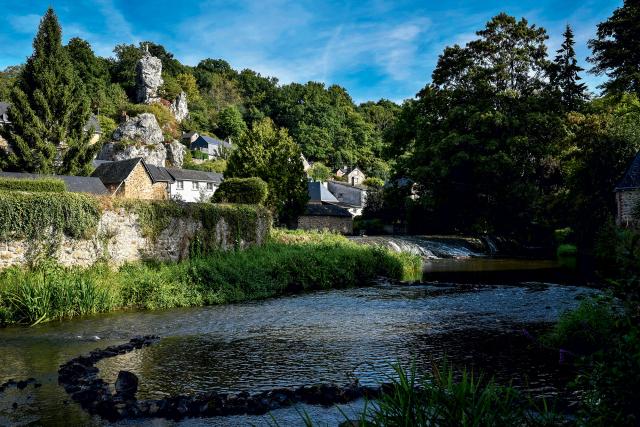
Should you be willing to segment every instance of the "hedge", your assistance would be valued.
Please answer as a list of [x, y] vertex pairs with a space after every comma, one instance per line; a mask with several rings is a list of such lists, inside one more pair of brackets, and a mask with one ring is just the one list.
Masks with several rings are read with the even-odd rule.
[[66, 191], [66, 186], [63, 180], [53, 178], [44, 178], [38, 179], [22, 178], [18, 179], [6, 178], [0, 178], [0, 191], [6, 190], [11, 191], [43, 192], [55, 192], [57, 193]]
[[265, 203], [268, 193], [268, 187], [266, 182], [261, 179], [256, 177], [250, 178], [228, 178], [223, 181], [218, 189], [214, 194], [213, 201], [219, 203], [261, 204]]
[[89, 237], [95, 230], [101, 215], [97, 200], [90, 196], [73, 193], [55, 193], [51, 192], [29, 193], [0, 191], [0, 238], [10, 239], [35, 238], [43, 236], [43, 232], [51, 230], [55, 233], [63, 233], [71, 237]]

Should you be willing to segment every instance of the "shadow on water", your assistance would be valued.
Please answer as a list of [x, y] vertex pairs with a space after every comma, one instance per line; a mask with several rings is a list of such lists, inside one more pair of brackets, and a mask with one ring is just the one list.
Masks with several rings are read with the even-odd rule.
[[[30, 388], [0, 395], [0, 424], [103, 425], [103, 420], [88, 417], [75, 403], [64, 403], [69, 398], [57, 383], [57, 367], [69, 359], [93, 349], [127, 341], [132, 335], [157, 334], [163, 338], [156, 345], [99, 362], [102, 378], [113, 384], [119, 370], [133, 371], [140, 379], [139, 398], [156, 398], [174, 394], [192, 394], [207, 391], [260, 391], [282, 386], [296, 386], [319, 383], [345, 384], [356, 377], [364, 385], [375, 385], [391, 372], [390, 364], [399, 361], [407, 365], [414, 360], [425, 367], [447, 355], [457, 365], [486, 370], [503, 383], [511, 383], [544, 395], [562, 394], [567, 380], [557, 363], [557, 357], [532, 345], [521, 333], [524, 328], [535, 335], [555, 321], [562, 312], [575, 307], [580, 299], [596, 291], [580, 287], [539, 283], [513, 283], [506, 285], [436, 283], [415, 285], [378, 285], [374, 287], [324, 291], [269, 300], [224, 306], [178, 309], [150, 312], [123, 312], [37, 326], [0, 330], [0, 383], [12, 378], [36, 377], [44, 385], [36, 390]], [[180, 425], [228, 425], [265, 424], [265, 418], [234, 417], [227, 419], [181, 420]], [[305, 407], [317, 420], [334, 425], [343, 418], [336, 409]], [[277, 410], [273, 415], [285, 425], [299, 419], [295, 409]]]

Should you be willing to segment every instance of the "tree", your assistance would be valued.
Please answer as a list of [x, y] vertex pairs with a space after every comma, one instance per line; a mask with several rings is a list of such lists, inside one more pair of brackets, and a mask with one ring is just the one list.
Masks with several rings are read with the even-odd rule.
[[622, 7], [617, 8], [608, 19], [597, 26], [596, 38], [589, 40], [588, 45], [593, 53], [587, 60], [595, 65], [589, 72], [599, 75], [606, 74], [610, 79], [601, 86], [606, 93], [617, 94], [627, 91], [633, 92], [640, 95], [640, 4], [635, 0], [625, 0]]
[[89, 118], [89, 101], [85, 94], [84, 87], [75, 70], [61, 42], [62, 38], [61, 29], [53, 9], [49, 8], [40, 23], [39, 29], [33, 43], [34, 51], [27, 61], [11, 93], [11, 106], [9, 113], [12, 124], [6, 135], [12, 150], [2, 152], [4, 167], [11, 170], [44, 173], [73, 174], [87, 174], [90, 170], [91, 162], [99, 147], [90, 143], [90, 133], [83, 130]]
[[578, 82], [581, 80], [579, 73], [584, 70], [578, 65], [574, 48], [574, 36], [571, 27], [567, 24], [563, 37], [563, 42], [560, 49], [558, 50], [551, 69], [551, 81], [554, 88], [560, 92], [560, 100], [565, 111], [578, 111], [587, 99], [587, 89], [586, 84]]
[[316, 162], [309, 168], [308, 174], [311, 178], [311, 179], [315, 181], [324, 182], [330, 179], [333, 175], [331, 171], [327, 166], [320, 162]]
[[258, 177], [267, 182], [269, 189], [267, 203], [276, 213], [282, 223], [289, 224], [303, 211], [308, 198], [307, 183], [303, 168], [300, 149], [289, 135], [286, 129], [276, 128], [270, 119], [264, 119], [253, 124], [252, 128], [243, 134], [239, 140], [229, 159], [225, 176], [243, 178]]
[[234, 141], [241, 137], [247, 129], [246, 123], [244, 121], [240, 112], [236, 106], [232, 106], [226, 108], [219, 113], [218, 118], [218, 128], [216, 134], [221, 137]]

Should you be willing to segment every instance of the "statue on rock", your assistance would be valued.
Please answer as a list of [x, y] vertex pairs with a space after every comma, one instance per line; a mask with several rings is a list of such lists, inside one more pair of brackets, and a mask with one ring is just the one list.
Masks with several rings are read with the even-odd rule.
[[159, 88], [163, 84], [162, 73], [162, 63], [160, 59], [151, 55], [148, 50], [148, 46], [145, 46], [145, 51], [142, 58], [138, 62], [136, 66], [136, 100], [140, 103], [150, 104], [160, 100], [158, 93]]

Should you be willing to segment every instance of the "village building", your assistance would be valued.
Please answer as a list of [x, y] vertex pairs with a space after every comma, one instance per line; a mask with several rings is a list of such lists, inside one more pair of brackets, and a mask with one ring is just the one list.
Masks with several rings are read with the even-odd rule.
[[107, 162], [100, 164], [92, 174], [93, 177], [98, 177], [107, 188], [110, 194], [118, 197], [136, 199], [150, 199], [161, 200], [168, 199], [169, 195], [168, 185], [174, 180], [165, 170], [167, 169], [147, 164], [141, 157], [111, 162]]
[[337, 205], [349, 211], [352, 216], [357, 216], [362, 215], [362, 211], [366, 205], [367, 193], [368, 188], [362, 185], [351, 185], [344, 182], [334, 181], [330, 181], [326, 184], [328, 189], [337, 200]]
[[169, 184], [168, 190], [170, 199], [188, 202], [202, 202], [209, 201], [215, 192], [219, 187], [223, 179], [223, 175], [219, 173], [173, 168], [160, 168], [165, 170], [171, 176], [172, 180]]
[[109, 195], [109, 192], [100, 179], [95, 177], [70, 176], [56, 175], [46, 175], [29, 173], [13, 172], [0, 172], [0, 178], [17, 179], [35, 179], [33, 180], [48, 178], [59, 179], [63, 181], [68, 192], [81, 193], [104, 196], [105, 195]]
[[[8, 116], [8, 112], [9, 104], [5, 102], [0, 102], [0, 128], [9, 125], [10, 121]], [[0, 134], [0, 149], [5, 149], [6, 151], [9, 147], [8, 142]]]
[[328, 189], [326, 183], [314, 182], [308, 182], [309, 200], [302, 215], [298, 219], [297, 228], [304, 230], [327, 230], [347, 234], [353, 234], [353, 219], [351, 214], [348, 210], [338, 206], [339, 202]]
[[334, 173], [336, 177], [341, 178], [345, 177], [345, 181], [352, 185], [361, 185], [367, 177], [357, 166], [353, 168], [349, 168], [345, 166], [341, 168], [337, 169]]
[[203, 135], [199, 135], [190, 145], [190, 149], [193, 151], [198, 151], [207, 155], [209, 159], [225, 158], [232, 146], [230, 142], [219, 140], [215, 138]]
[[192, 131], [190, 132], [186, 132], [182, 134], [181, 138], [181, 142], [187, 146], [191, 146], [198, 138], [200, 136], [196, 131]]
[[615, 188], [615, 193], [617, 209], [616, 214], [616, 223], [620, 226], [631, 226], [638, 222], [634, 214], [636, 210], [640, 207], [640, 153], [638, 153], [626, 171], [623, 177], [618, 183]]
[[89, 119], [83, 128], [83, 132], [90, 132], [91, 134], [90, 144], [94, 144], [99, 141], [102, 134], [103, 133], [98, 119], [96, 115], [92, 114]]

